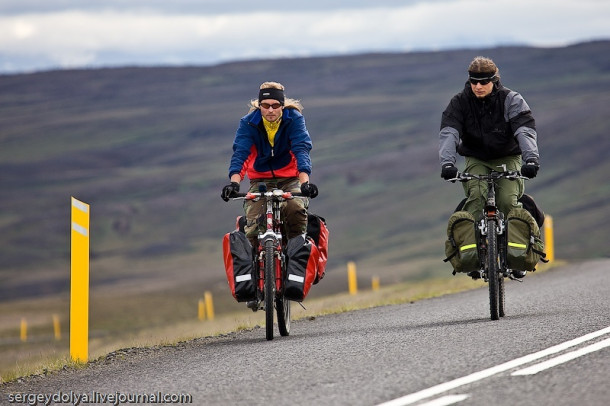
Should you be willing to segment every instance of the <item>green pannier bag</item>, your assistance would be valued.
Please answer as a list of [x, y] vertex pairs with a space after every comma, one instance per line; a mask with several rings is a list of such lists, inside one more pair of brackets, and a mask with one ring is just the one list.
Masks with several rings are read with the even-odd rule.
[[447, 233], [448, 238], [445, 244], [445, 253], [446, 257], [443, 262], [449, 261], [453, 267], [455, 272], [468, 272], [482, 269], [481, 268], [478, 251], [476, 235], [476, 223], [474, 217], [468, 211], [458, 211], [453, 213], [448, 222]]
[[541, 234], [540, 229], [532, 215], [525, 208], [513, 208], [509, 213], [507, 217], [506, 224], [507, 236], [506, 240], [507, 244], [506, 250], [507, 254], [507, 267], [512, 270], [529, 271], [534, 271], [538, 261], [549, 262], [544, 259], [546, 255], [544, 252], [544, 243], [541, 238]]

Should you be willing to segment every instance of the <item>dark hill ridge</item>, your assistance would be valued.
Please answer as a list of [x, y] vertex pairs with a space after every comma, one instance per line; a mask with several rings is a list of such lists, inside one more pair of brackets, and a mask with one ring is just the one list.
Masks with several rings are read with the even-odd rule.
[[366, 272], [389, 270], [395, 280], [450, 272], [442, 261], [446, 219], [461, 197], [461, 187], [441, 181], [437, 159], [439, 116], [453, 94], [462, 89], [467, 63], [479, 53], [493, 58], [500, 68], [504, 85], [524, 94], [536, 117], [542, 161], [540, 176], [527, 184], [527, 189], [555, 219], [557, 257], [566, 258], [609, 256], [607, 236], [610, 195], [606, 174], [610, 173], [607, 112], [610, 101], [610, 41], [600, 41], [553, 49], [519, 47], [398, 54], [373, 54], [320, 58], [272, 60], [232, 63], [209, 67], [137, 68], [59, 71], [0, 76], [0, 261], [0, 298], [17, 285], [26, 288], [40, 280], [61, 281], [69, 270], [69, 204], [71, 194], [92, 206], [92, 266], [100, 269], [93, 282], [111, 284], [129, 277], [148, 281], [172, 275], [170, 283], [199, 284], [202, 278], [223, 282], [220, 247], [221, 236], [230, 229], [241, 205], [222, 202], [218, 193], [227, 180], [227, 165], [238, 119], [247, 112], [247, 103], [263, 80], [278, 80], [286, 85], [288, 96], [303, 100], [307, 124], [314, 141], [314, 180], [322, 191], [310, 208], [328, 219], [332, 234], [330, 269], [343, 266], [346, 260], [359, 260]]

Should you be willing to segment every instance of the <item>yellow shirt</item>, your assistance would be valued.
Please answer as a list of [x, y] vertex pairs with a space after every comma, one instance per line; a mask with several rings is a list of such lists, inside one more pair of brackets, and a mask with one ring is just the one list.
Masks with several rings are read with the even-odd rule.
[[268, 137], [269, 142], [272, 147], [274, 146], [274, 139], [278, 129], [281, 122], [281, 116], [277, 121], [273, 122], [267, 121], [263, 116], [263, 121]]

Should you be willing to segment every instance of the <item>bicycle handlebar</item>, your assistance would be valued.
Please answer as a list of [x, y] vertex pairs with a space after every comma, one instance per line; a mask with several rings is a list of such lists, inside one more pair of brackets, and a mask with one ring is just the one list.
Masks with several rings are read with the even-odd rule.
[[266, 192], [257, 192], [237, 193], [230, 199], [235, 200], [242, 200], [240, 199], [249, 200], [254, 200], [258, 199], [263, 196], [268, 197], [275, 198], [279, 200], [290, 200], [297, 197], [305, 199], [308, 197], [299, 192], [287, 192], [280, 189], [273, 189]]
[[492, 171], [491, 173], [487, 174], [480, 175], [467, 173], [458, 173], [456, 177], [452, 179], [447, 179], [447, 181], [453, 183], [456, 181], [464, 182], [475, 179], [488, 181], [489, 180], [495, 180], [499, 179], [504, 178], [511, 180], [523, 179], [528, 180], [529, 178], [522, 176], [519, 171], [508, 171], [500, 172]]

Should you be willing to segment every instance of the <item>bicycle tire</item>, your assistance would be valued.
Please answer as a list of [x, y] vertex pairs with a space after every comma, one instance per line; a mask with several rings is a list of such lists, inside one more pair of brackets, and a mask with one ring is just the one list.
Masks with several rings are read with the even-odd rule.
[[[290, 301], [284, 297], [284, 284], [282, 283], [280, 292], [276, 292], [276, 311], [278, 326], [279, 331], [281, 336], [288, 336], [290, 332], [291, 316]], [[280, 265], [281, 269], [281, 273], [280, 277], [282, 282], [285, 280], [286, 272], [286, 262], [281, 260]]]
[[489, 290], [490, 308], [490, 314], [491, 320], [499, 320], [499, 276], [498, 251], [497, 238], [496, 223], [495, 219], [489, 219], [487, 222], [487, 256], [486, 261]]
[[278, 328], [281, 336], [288, 336], [290, 332], [291, 316], [290, 305], [290, 301], [286, 299], [282, 296], [276, 298], [276, 306], [277, 312]]
[[265, 242], [265, 255], [264, 290], [265, 312], [265, 317], [266, 339], [271, 341], [273, 338], [274, 301], [275, 295], [275, 277], [276, 273], [275, 266], [276, 263], [274, 253], [275, 249], [273, 240], [270, 239]]
[[499, 282], [498, 288], [499, 292], [498, 301], [499, 299], [499, 304], [498, 309], [499, 317], [504, 317], [505, 315], [505, 281], [503, 276], [502, 273], [499, 273], [499, 278], [498, 282]]
[[[508, 275], [507, 271], [506, 258], [506, 233], [502, 233], [504, 234], [499, 235], [497, 240], [499, 257], [499, 296], [499, 316], [504, 318], [505, 314], [505, 279]], [[502, 216], [499, 220], [500, 222], [504, 222], [504, 217]]]

